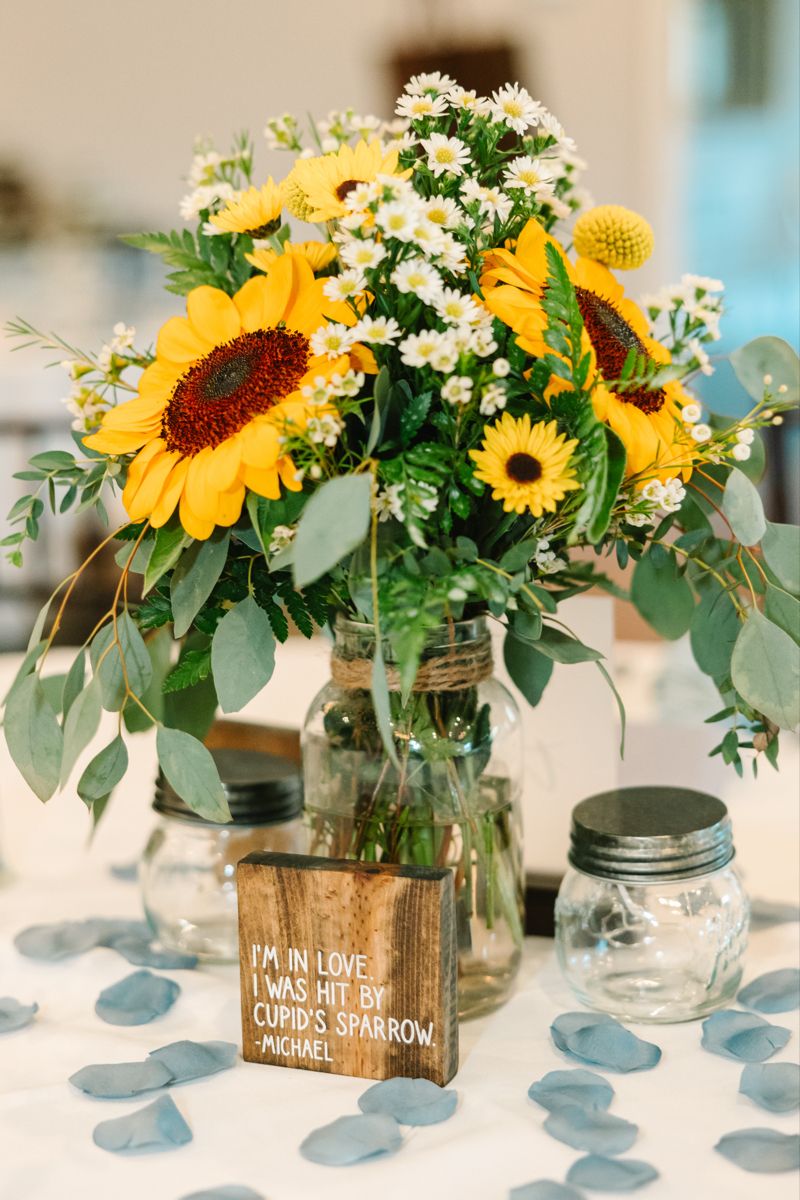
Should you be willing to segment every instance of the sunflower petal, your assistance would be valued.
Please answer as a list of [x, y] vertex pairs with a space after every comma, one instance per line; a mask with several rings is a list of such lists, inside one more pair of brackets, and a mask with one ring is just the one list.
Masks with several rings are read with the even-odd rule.
[[185, 482], [190, 460], [182, 457], [175, 465], [163, 488], [161, 495], [150, 516], [150, 523], [153, 528], [161, 528], [171, 517], [181, 496]]
[[137, 455], [128, 468], [126, 487], [123, 493], [123, 499], [130, 488], [130, 496], [134, 495], [140, 484], [146, 470], [152, 459], [166, 448], [166, 444], [162, 438], [156, 438], [147, 444]]
[[231, 297], [219, 289], [208, 286], [201, 286], [191, 291], [187, 297], [187, 307], [188, 319], [197, 335], [213, 345], [224, 343], [238, 336], [241, 332], [241, 321], [239, 313]]
[[207, 471], [207, 475], [210, 486], [221, 493], [231, 487], [235, 481], [242, 457], [242, 442], [240, 437], [231, 437], [219, 444], [212, 452]]
[[243, 464], [240, 470], [240, 478], [248, 489], [270, 500], [276, 500], [280, 498], [280, 487], [278, 471], [276, 467], [266, 468], [258, 468]]
[[237, 521], [241, 513], [245, 495], [245, 488], [241, 483], [234, 488], [219, 494], [216, 518], [216, 524], [225, 527], [229, 527]]
[[190, 363], [204, 356], [214, 344], [199, 336], [187, 318], [176, 316], [168, 319], [161, 328], [157, 338], [156, 351], [159, 359], [165, 359], [177, 364]]
[[184, 497], [195, 516], [202, 521], [214, 522], [217, 505], [217, 491], [212, 487], [208, 476], [208, 472], [212, 451], [211, 447], [205, 447], [191, 459], [185, 484]]
[[132, 521], [141, 520], [149, 516], [160, 497], [172, 469], [180, 456], [177, 450], [154, 456], [146, 468], [138, 487], [130, 492], [127, 485], [123, 497], [123, 502]]
[[214, 529], [214, 522], [200, 519], [192, 511], [188, 503], [185, 490], [181, 497], [179, 514], [181, 524], [187, 533], [197, 540], [207, 540]]
[[139, 449], [151, 440], [152, 434], [147, 431], [139, 431], [125, 432], [102, 429], [96, 433], [84, 439], [84, 445], [101, 453], [114, 456], [129, 453]]
[[280, 455], [280, 436], [275, 426], [267, 421], [257, 420], [252, 422], [241, 434], [241, 459], [247, 466], [259, 469], [272, 468]]

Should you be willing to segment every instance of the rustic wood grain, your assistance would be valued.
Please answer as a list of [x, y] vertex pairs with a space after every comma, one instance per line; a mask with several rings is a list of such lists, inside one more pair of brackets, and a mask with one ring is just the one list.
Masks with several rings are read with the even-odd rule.
[[[427, 1078], [444, 1086], [458, 1067], [454, 878], [448, 869], [363, 863], [267, 852], [251, 854], [237, 865], [244, 1060], [377, 1079], [399, 1076]], [[345, 989], [325, 987], [348, 979], [321, 973], [340, 964], [327, 958], [333, 951], [345, 956], [366, 955], [361, 978], [353, 977]], [[360, 1007], [360, 986], [385, 988], [379, 1009]], [[290, 948], [308, 951], [308, 969], [287, 971]], [[278, 989], [281, 974], [292, 977], [291, 994], [280, 999], [269, 996], [268, 979]], [[359, 1030], [341, 1035], [339, 1021], [349, 1022], [351, 1012], [359, 1016]], [[430, 1046], [419, 1043], [414, 1022], [426, 1032], [431, 1024]], [[308, 1014], [308, 1030], [291, 1029], [292, 1024], [306, 1020], [299, 1013]], [[274, 947], [278, 959], [265, 957], [264, 947]], [[368, 1018], [367, 1035], [362, 1030], [361, 1019]], [[325, 1032], [315, 1029], [317, 1020], [325, 1024]], [[305, 999], [300, 979], [308, 982]], [[289, 1042], [270, 1042], [276, 1036]]]

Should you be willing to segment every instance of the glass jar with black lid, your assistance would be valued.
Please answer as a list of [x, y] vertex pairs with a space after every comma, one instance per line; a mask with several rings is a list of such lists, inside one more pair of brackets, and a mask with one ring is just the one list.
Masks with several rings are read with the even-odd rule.
[[561, 969], [577, 996], [590, 1007], [633, 1021], [673, 1022], [694, 1019], [728, 1003], [735, 995], [741, 980], [749, 917], [748, 902], [735, 867], [731, 824], [724, 804], [712, 796], [686, 789], [666, 787], [639, 787], [614, 790], [588, 798], [573, 809], [568, 871], [562, 883], [556, 906], [556, 945]]
[[211, 751], [219, 771], [231, 814], [231, 823], [216, 824], [196, 815], [159, 775], [153, 807], [160, 817], [145, 849], [139, 873], [146, 915], [160, 942], [167, 948], [193, 954], [206, 961], [232, 962], [238, 959], [236, 863], [253, 851], [306, 852], [307, 838], [302, 816], [303, 806], [302, 780], [299, 767], [288, 759], [254, 750], [217, 748]]

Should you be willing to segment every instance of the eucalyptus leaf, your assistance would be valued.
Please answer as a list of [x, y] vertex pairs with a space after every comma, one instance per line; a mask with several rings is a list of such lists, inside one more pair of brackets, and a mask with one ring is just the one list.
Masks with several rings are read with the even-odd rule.
[[752, 608], [740, 631], [732, 656], [731, 673], [734, 686], [748, 704], [782, 728], [793, 729], [800, 719], [800, 648], [786, 632], [768, 619], [757, 608]]
[[[692, 591], [684, 575], [680, 574], [674, 554], [654, 546], [644, 554], [636, 565], [631, 586], [631, 599], [640, 614], [664, 638], [674, 640], [686, 633], [689, 628], [694, 610], [694, 599]], [[655, 555], [653, 550], [662, 550], [662, 555]]]
[[552, 626], [544, 624], [541, 636], [538, 641], [536, 647], [539, 652], [559, 663], [568, 665], [601, 660], [604, 656], [598, 651], [582, 643], [576, 638]]
[[767, 584], [764, 599], [764, 615], [792, 638], [796, 642], [800, 641], [800, 600], [771, 584]]
[[14, 694], [33, 671], [39, 658], [45, 649], [46, 641], [40, 641], [27, 651], [2, 702], [4, 708]]
[[144, 572], [144, 579], [142, 587], [142, 596], [146, 595], [164, 574], [175, 566], [190, 539], [178, 521], [174, 526], [164, 526], [156, 531], [155, 537]]
[[639, 1160], [610, 1158], [598, 1155], [589, 1155], [576, 1161], [567, 1172], [567, 1181], [583, 1187], [602, 1192], [614, 1192], [633, 1191], [658, 1178], [658, 1171], [648, 1163]]
[[63, 731], [63, 752], [60, 776], [60, 787], [65, 785], [79, 756], [95, 735], [99, 726], [102, 708], [99, 680], [95, 677], [90, 683], [75, 699], [64, 722]]
[[226, 563], [230, 538], [230, 530], [217, 528], [207, 540], [194, 542], [181, 556], [174, 570], [170, 583], [170, 593], [174, 621], [173, 625], [175, 637], [180, 638], [188, 632], [196, 616], [210, 595], [218, 580]]
[[42, 638], [47, 618], [54, 597], [50, 597], [41, 608], [37, 616], [30, 634], [26, 649], [27, 653], [31, 651], [35, 648]]
[[81, 799], [90, 806], [95, 802], [110, 794], [124, 776], [128, 766], [128, 753], [123, 738], [118, 735], [99, 752], [87, 765], [78, 782], [77, 791]]
[[730, 362], [739, 381], [751, 397], [760, 402], [765, 392], [764, 375], [771, 375], [773, 380], [770, 389], [776, 389], [783, 384], [788, 391], [779, 398], [796, 404], [800, 397], [800, 387], [798, 377], [798, 356], [792, 347], [783, 339], [773, 336], [760, 336], [730, 354]]
[[722, 508], [735, 536], [743, 545], [750, 546], [756, 545], [761, 539], [766, 531], [766, 520], [760, 495], [755, 487], [741, 471], [735, 468], [729, 472], [722, 500]]
[[744, 1067], [740, 1081], [739, 1093], [745, 1095], [765, 1110], [779, 1113], [795, 1111], [800, 1107], [800, 1065], [793, 1063], [780, 1062], [776, 1063], [750, 1063]]
[[149, 685], [139, 698], [141, 705], [129, 698], [123, 712], [125, 727], [131, 733], [141, 732], [151, 727], [153, 723], [148, 713], [158, 722], [165, 720], [166, 698], [162, 690], [164, 681], [171, 668], [171, 659], [174, 642], [168, 625], [155, 630], [148, 638], [146, 644], [151, 663], [152, 673]]
[[350, 1165], [366, 1159], [371, 1159], [396, 1151], [402, 1144], [402, 1134], [396, 1119], [383, 1114], [361, 1114], [356, 1116], [345, 1116], [315, 1130], [305, 1138], [300, 1147], [300, 1154], [309, 1161], [325, 1165], [341, 1166]]
[[313, 494], [304, 507], [293, 546], [293, 568], [296, 587], [304, 587], [318, 579], [354, 550], [365, 538], [369, 529], [372, 479], [369, 473], [339, 477], [328, 481]]
[[800, 595], [800, 530], [797, 526], [768, 522], [762, 540], [762, 550], [767, 564], [782, 585], [794, 595]]
[[110, 711], [118, 711], [124, 706], [128, 689], [141, 698], [149, 686], [152, 676], [152, 665], [146, 646], [139, 630], [129, 613], [125, 611], [116, 620], [116, 630], [113, 621], [106, 624], [93, 639], [90, 650], [90, 656], [94, 672], [98, 676], [101, 690], [103, 707]]
[[359, 1097], [358, 1104], [363, 1113], [381, 1113], [394, 1117], [399, 1123], [415, 1126], [432, 1125], [446, 1120], [454, 1114], [459, 1097], [455, 1090], [441, 1087], [427, 1079], [396, 1077], [377, 1082]]
[[34, 674], [25, 677], [10, 693], [6, 703], [4, 723], [5, 738], [12, 759], [28, 785], [41, 801], [47, 801], [54, 794], [59, 782], [63, 743], [63, 735], [52, 706], [48, 702], [38, 677]]
[[722, 1137], [714, 1149], [724, 1157], [748, 1172], [759, 1173], [775, 1173], [798, 1169], [800, 1165], [800, 1135], [796, 1133], [788, 1134], [769, 1128], [752, 1128], [733, 1132]]
[[217, 696], [223, 713], [239, 711], [268, 683], [273, 673], [275, 661], [275, 639], [267, 614], [250, 595], [223, 616], [214, 633], [211, 650], [212, 669]]
[[157, 1100], [136, 1112], [100, 1123], [93, 1132], [93, 1141], [99, 1147], [110, 1152], [119, 1153], [130, 1150], [141, 1151], [153, 1151], [186, 1144], [192, 1140], [192, 1132], [171, 1097], [161, 1095]]
[[144, 969], [133, 973], [102, 991], [95, 1004], [95, 1013], [105, 1022], [116, 1025], [129, 1026], [145, 1024], [164, 1014], [172, 1007], [180, 993], [180, 986], [170, 979], [152, 974], [149, 970]]
[[85, 650], [81, 649], [72, 664], [64, 680], [61, 702], [61, 711], [66, 719], [74, 702], [83, 692], [85, 684], [85, 671], [86, 657]]
[[510, 629], [506, 634], [503, 647], [504, 662], [512, 680], [531, 706], [535, 707], [540, 701], [554, 670], [554, 664], [552, 658], [542, 654], [529, 643], [521, 640]]
[[723, 680], [729, 676], [733, 649], [740, 630], [740, 622], [735, 608], [729, 597], [719, 587], [705, 591], [692, 614], [690, 626], [690, 640], [693, 655], [701, 671], [715, 680]]
[[371, 695], [376, 719], [384, 748], [393, 764], [399, 769], [399, 763], [393, 735], [388, 685], [381, 641], [377, 639], [375, 646], [371, 676]]
[[230, 821], [230, 812], [218, 771], [211, 753], [201, 742], [184, 731], [161, 726], [157, 730], [156, 744], [159, 764], [169, 784], [183, 801], [199, 815], [212, 822], [223, 823]]

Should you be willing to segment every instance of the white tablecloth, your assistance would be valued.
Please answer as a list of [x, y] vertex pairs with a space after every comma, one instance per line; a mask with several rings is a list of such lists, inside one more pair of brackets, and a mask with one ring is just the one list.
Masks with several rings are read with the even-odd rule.
[[[26, 925], [69, 918], [139, 915], [138, 887], [110, 877], [108, 863], [128, 861], [139, 852], [148, 828], [153, 766], [152, 746], [147, 736], [135, 743], [131, 769], [90, 853], [79, 800], [66, 796], [43, 807], [27, 793], [0, 748], [0, 845], [12, 870], [0, 890], [0, 993], [41, 1006], [34, 1026], [0, 1037], [0, 1200], [176, 1200], [204, 1186], [247, 1183], [269, 1200], [450, 1200], [505, 1200], [510, 1187], [540, 1178], [561, 1179], [579, 1154], [542, 1132], [546, 1113], [526, 1098], [530, 1082], [567, 1063], [551, 1046], [547, 1028], [557, 1013], [576, 1007], [557, 970], [550, 941], [529, 939], [517, 992], [499, 1013], [462, 1028], [461, 1068], [454, 1082], [460, 1096], [458, 1111], [448, 1123], [410, 1131], [399, 1154], [349, 1168], [323, 1168], [303, 1161], [297, 1148], [310, 1129], [356, 1110], [364, 1081], [240, 1063], [233, 1070], [174, 1089], [171, 1094], [194, 1132], [194, 1142], [177, 1150], [131, 1158], [114, 1156], [95, 1147], [90, 1137], [96, 1123], [147, 1103], [95, 1101], [73, 1090], [66, 1079], [84, 1064], [142, 1059], [149, 1050], [181, 1038], [240, 1040], [237, 972], [223, 968], [165, 973], [180, 982], [183, 991], [170, 1013], [148, 1026], [119, 1028], [104, 1024], [93, 1013], [99, 991], [134, 970], [112, 951], [101, 949], [62, 964], [43, 964], [22, 958], [12, 946], [13, 935]], [[737, 1093], [741, 1066], [701, 1050], [699, 1024], [640, 1028], [638, 1032], [662, 1046], [664, 1060], [650, 1073], [610, 1077], [617, 1092], [611, 1112], [639, 1123], [641, 1134], [628, 1156], [652, 1162], [662, 1177], [640, 1193], [650, 1200], [797, 1200], [797, 1175], [751, 1176], [721, 1158], [712, 1147], [725, 1132], [759, 1125], [792, 1132], [798, 1117], [768, 1114]], [[797, 902], [797, 744], [786, 738], [784, 773], [724, 795], [733, 812], [740, 859], [754, 896]], [[633, 715], [627, 782], [658, 779], [708, 786], [701, 749], [686, 728], [661, 720], [657, 727], [629, 678]], [[752, 935], [746, 978], [798, 962], [798, 926], [790, 923]], [[798, 1013], [772, 1018], [792, 1029], [792, 1039], [773, 1061], [798, 1061]], [[0, 659], [0, 690], [15, 664]], [[645, 662], [648, 654], [639, 647], [629, 663]]]

